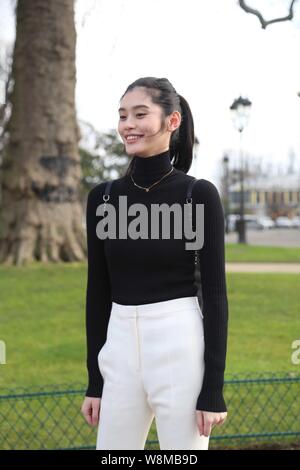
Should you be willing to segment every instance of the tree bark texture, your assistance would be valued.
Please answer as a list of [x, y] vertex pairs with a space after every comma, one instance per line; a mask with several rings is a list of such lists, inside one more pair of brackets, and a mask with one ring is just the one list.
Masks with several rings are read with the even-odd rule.
[[8, 143], [3, 151], [3, 165], [1, 178], [2, 192], [0, 219], [0, 262], [7, 264], [23, 264], [36, 260], [44, 262], [79, 261], [86, 258], [86, 240], [83, 222], [83, 212], [79, 194], [81, 175], [80, 159], [78, 148], [80, 133], [77, 123], [75, 107], [75, 88], [76, 78], [75, 59], [76, 37], [73, 0], [57, 0], [53, 1], [37, 0], [20, 0], [17, 6], [17, 28], [13, 59], [13, 74], [12, 113], [7, 128], [9, 135]]

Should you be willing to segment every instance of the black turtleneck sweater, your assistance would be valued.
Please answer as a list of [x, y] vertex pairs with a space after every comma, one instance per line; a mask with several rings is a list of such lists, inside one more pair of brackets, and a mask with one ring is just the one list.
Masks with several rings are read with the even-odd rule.
[[[102, 204], [106, 181], [94, 187], [88, 194], [86, 214], [88, 257], [88, 272], [86, 300], [87, 367], [89, 380], [86, 397], [102, 397], [103, 381], [98, 364], [98, 353], [105, 343], [112, 302], [127, 305], [138, 305], [197, 295], [197, 287], [194, 277], [194, 251], [185, 249], [186, 239], [163, 238], [151, 239], [150, 222], [148, 226], [149, 233], [148, 238], [130, 239], [118, 239], [118, 222], [116, 239], [101, 239], [97, 237], [96, 226], [102, 217], [96, 215], [96, 208]], [[205, 353], [204, 351], [205, 370], [202, 388], [199, 383], [199, 395], [195, 409], [219, 412], [227, 410], [223, 395], [223, 388], [227, 342], [228, 308], [225, 269], [224, 242], [224, 213], [217, 188], [208, 180], [198, 179], [193, 188], [193, 221], [196, 217], [195, 204], [204, 204], [204, 244], [198, 251], [200, 264], [204, 325]], [[146, 205], [150, 215], [151, 205], [166, 203], [170, 206], [175, 203], [184, 204], [188, 185], [192, 177], [175, 168], [172, 172], [148, 192], [135, 186], [129, 175], [114, 180], [110, 192], [110, 202], [116, 208], [116, 220], [119, 220], [118, 210], [119, 196], [127, 196], [127, 209], [136, 202]], [[147, 187], [158, 180], [172, 168], [169, 150], [150, 157], [136, 157], [132, 175], [135, 182], [141, 186]], [[128, 223], [137, 217], [127, 216]]]

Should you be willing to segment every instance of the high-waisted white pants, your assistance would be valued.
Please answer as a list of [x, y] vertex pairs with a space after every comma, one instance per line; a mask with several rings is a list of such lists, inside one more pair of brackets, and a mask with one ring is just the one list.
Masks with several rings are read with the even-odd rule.
[[99, 368], [104, 380], [96, 447], [97, 450], [133, 449], [138, 450], [144, 449], [150, 427], [154, 417], [161, 451], [165, 449], [208, 450], [209, 437], [200, 436], [196, 415], [196, 402], [202, 386], [204, 371], [204, 345], [203, 318], [197, 296], [178, 298], [154, 303], [138, 305], [123, 305], [113, 302], [108, 326], [107, 339], [98, 356]]

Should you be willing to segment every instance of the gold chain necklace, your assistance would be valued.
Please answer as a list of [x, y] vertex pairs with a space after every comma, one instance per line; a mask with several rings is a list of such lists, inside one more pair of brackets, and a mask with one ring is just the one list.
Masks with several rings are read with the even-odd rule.
[[170, 174], [174, 169], [174, 167], [172, 167], [172, 169], [159, 180], [151, 185], [152, 186], [147, 187], [143, 187], [138, 185], [133, 179], [132, 175], [130, 175], [133, 182], [135, 186], [140, 187], [138, 188], [143, 189], [147, 192], [149, 192], [149, 191], [153, 186], [157, 184], [164, 178]]

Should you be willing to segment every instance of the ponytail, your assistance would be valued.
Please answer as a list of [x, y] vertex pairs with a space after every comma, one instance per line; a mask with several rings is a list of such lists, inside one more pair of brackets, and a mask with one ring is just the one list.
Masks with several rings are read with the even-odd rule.
[[181, 118], [182, 116], [180, 127], [172, 134], [170, 144], [170, 154], [174, 155], [174, 159], [173, 166], [178, 169], [186, 173], [188, 172], [191, 166], [193, 157], [193, 147], [195, 139], [194, 132], [194, 124], [192, 114], [188, 102], [180, 94], [179, 97], [181, 112]]

